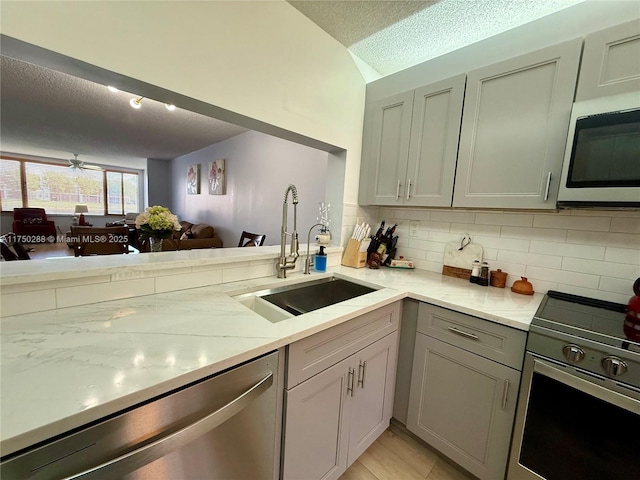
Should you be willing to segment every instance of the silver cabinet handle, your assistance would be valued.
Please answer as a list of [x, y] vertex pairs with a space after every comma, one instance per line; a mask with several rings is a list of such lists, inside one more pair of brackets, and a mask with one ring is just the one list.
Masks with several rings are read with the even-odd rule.
[[508, 398], [508, 392], [510, 384], [509, 380], [505, 379], [503, 392], [502, 403], [502, 409], [504, 410], [506, 407], [507, 402]]
[[177, 431], [151, 443], [102, 464], [65, 478], [64, 480], [118, 478], [158, 459], [194, 440], [220, 425], [247, 407], [258, 397], [273, 385], [273, 373], [269, 371], [269, 374], [236, 398], [217, 410]]
[[401, 184], [399, 179], [398, 178], [397, 184], [396, 199], [399, 199], [400, 197], [400, 190]]
[[410, 198], [411, 182], [410, 178], [407, 183], [406, 194], [406, 200], [409, 200]]
[[451, 332], [461, 336], [475, 340], [479, 340], [479, 338], [477, 335], [460, 330], [454, 327], [449, 326], [448, 329]]
[[548, 174], [545, 192], [544, 199], [545, 203], [548, 200], [550, 187], [551, 180], [552, 176], [552, 172], [548, 172]]
[[354, 387], [355, 369], [348, 368], [348, 376], [347, 391], [352, 397], [355, 395], [354, 391]]
[[[365, 381], [367, 362], [365, 361], [359, 363], [358, 372], [358, 383], [361, 387], [363, 390], [365, 387]], [[362, 377], [361, 375], [360, 371], [361, 373], [362, 371]]]

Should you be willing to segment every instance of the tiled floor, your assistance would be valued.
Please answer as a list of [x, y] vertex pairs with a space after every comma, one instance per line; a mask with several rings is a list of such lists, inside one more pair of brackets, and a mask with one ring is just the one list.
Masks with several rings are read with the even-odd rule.
[[464, 473], [449, 463], [436, 452], [415, 439], [401, 426], [393, 424], [364, 452], [340, 478], [340, 480], [473, 480], [474, 478]]

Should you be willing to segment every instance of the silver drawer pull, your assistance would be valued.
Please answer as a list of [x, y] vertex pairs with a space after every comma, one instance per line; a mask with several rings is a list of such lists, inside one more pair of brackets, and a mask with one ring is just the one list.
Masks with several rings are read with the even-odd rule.
[[479, 340], [479, 338], [477, 335], [460, 330], [454, 327], [449, 326], [448, 329], [451, 332], [461, 336], [475, 340]]
[[549, 196], [550, 187], [552, 175], [552, 172], [548, 172], [548, 176], [547, 179], [545, 192], [544, 196], [544, 200], [545, 202], [548, 200]]
[[398, 178], [397, 184], [396, 199], [399, 199], [400, 197], [400, 190], [401, 184], [399, 179]]

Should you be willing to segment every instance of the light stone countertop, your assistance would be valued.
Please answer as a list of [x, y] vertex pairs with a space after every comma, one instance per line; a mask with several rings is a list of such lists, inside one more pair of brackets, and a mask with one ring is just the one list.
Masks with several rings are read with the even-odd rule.
[[[426, 271], [384, 268], [379, 270], [333, 267], [330, 273], [306, 275], [294, 272], [286, 280], [269, 277], [205, 287], [2, 318], [2, 343], [0, 371], [0, 435], [0, 452], [5, 455], [223, 370], [393, 302], [409, 297], [479, 317], [526, 331], [542, 297], [517, 295], [506, 289], [483, 287], [461, 280]], [[273, 324], [229, 296], [272, 286], [279, 286], [329, 276], [333, 274], [382, 288], [366, 295]], [[10, 272], [3, 271], [3, 283], [11, 277]], [[108, 268], [103, 259], [100, 268]]]

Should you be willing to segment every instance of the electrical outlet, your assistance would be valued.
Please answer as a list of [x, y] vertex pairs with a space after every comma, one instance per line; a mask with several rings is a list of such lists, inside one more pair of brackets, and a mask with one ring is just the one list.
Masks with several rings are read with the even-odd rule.
[[419, 224], [421, 223], [418, 221], [412, 221], [410, 222], [409, 235], [410, 237], [414, 237], [418, 236]]

